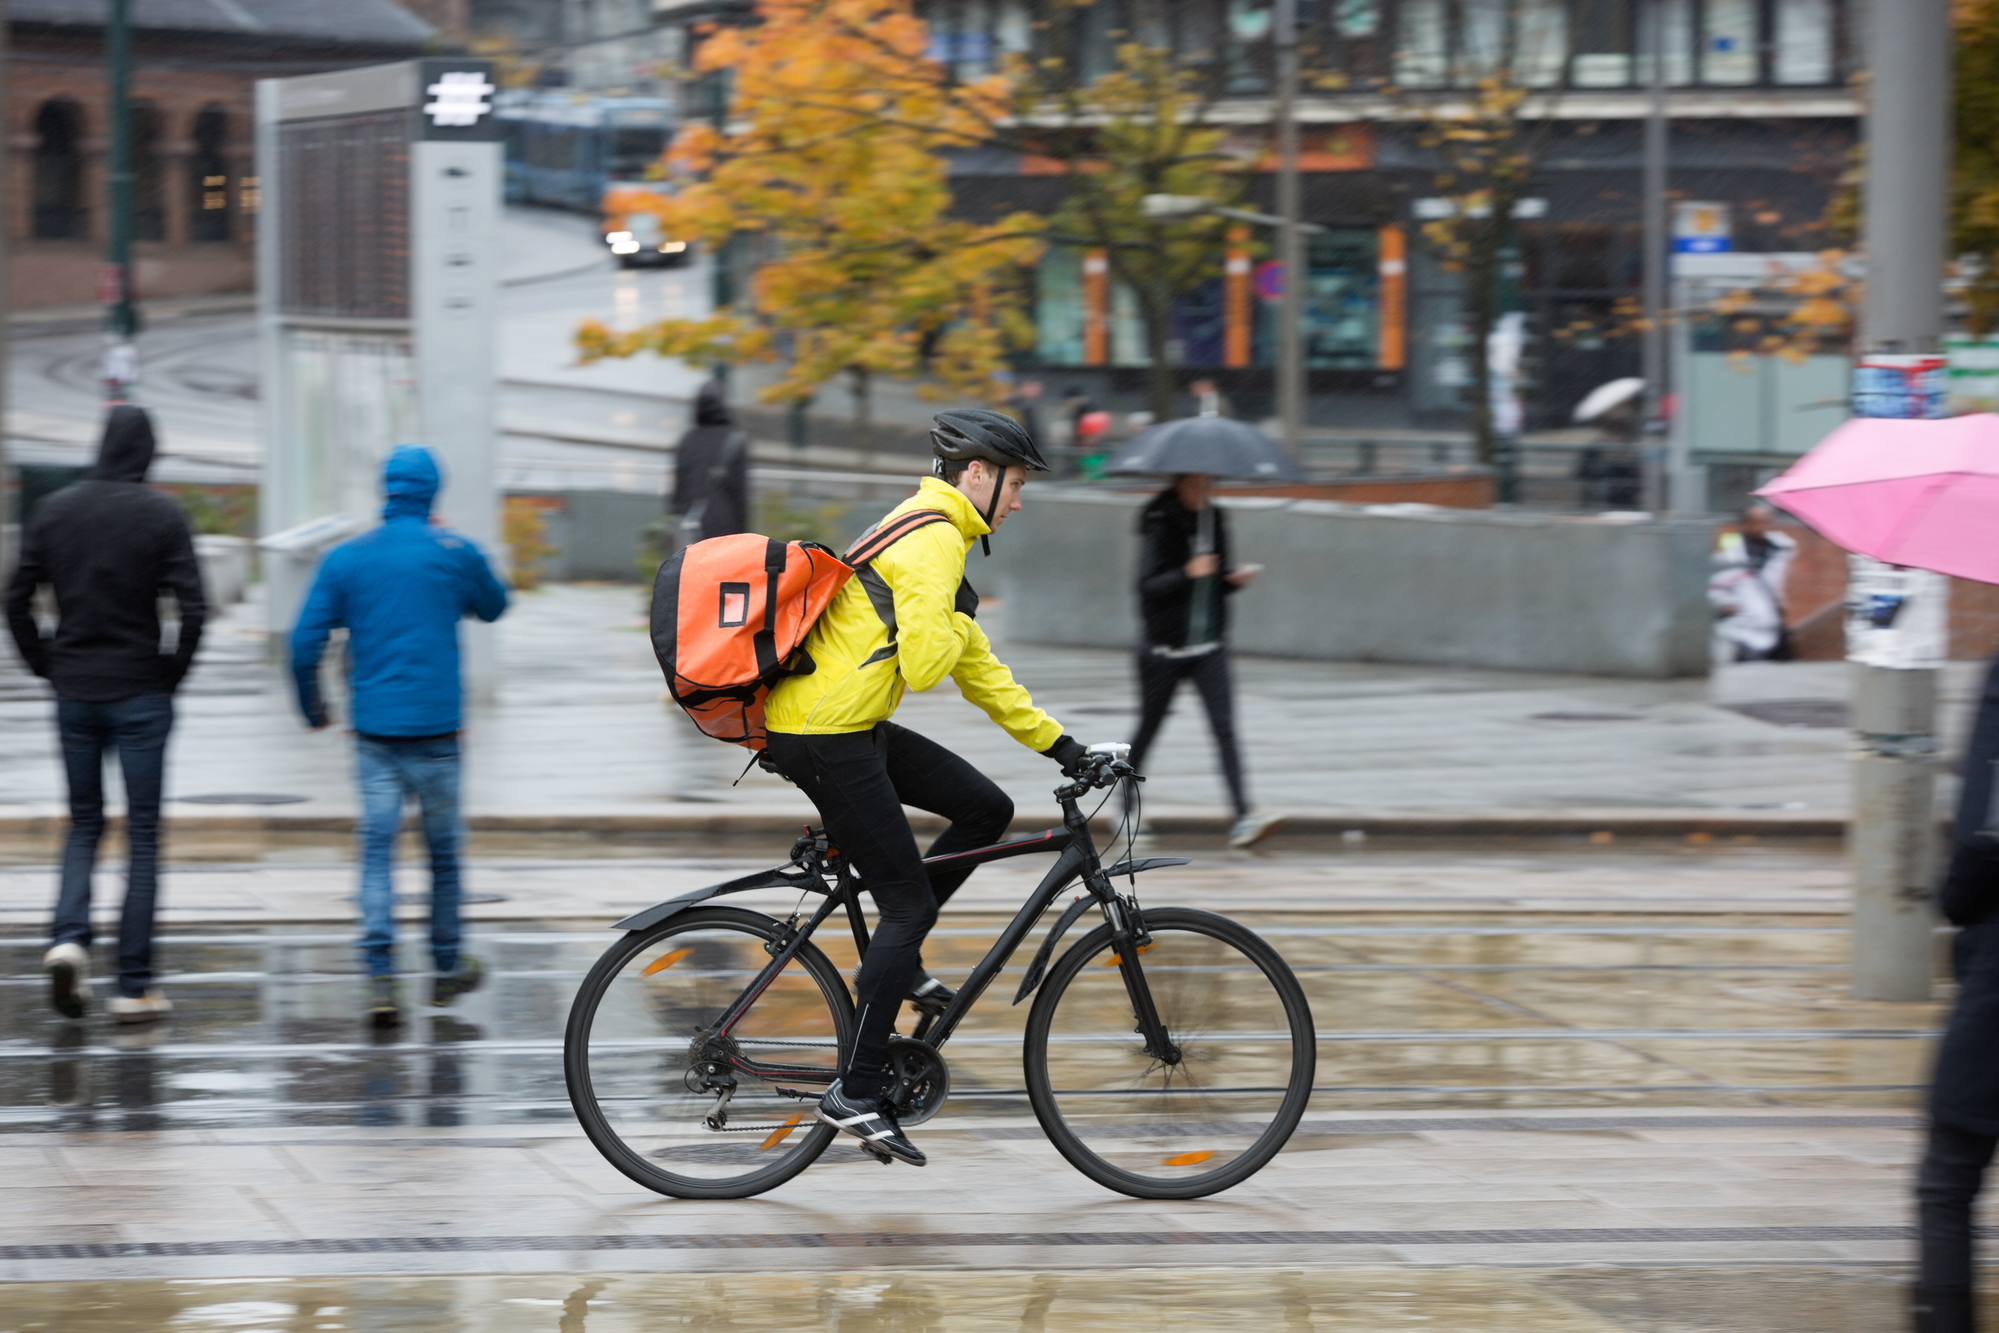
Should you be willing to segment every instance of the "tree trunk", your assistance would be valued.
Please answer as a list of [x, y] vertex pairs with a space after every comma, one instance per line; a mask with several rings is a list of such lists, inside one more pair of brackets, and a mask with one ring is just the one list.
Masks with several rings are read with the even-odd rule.
[[1495, 322], [1495, 288], [1501, 231], [1491, 219], [1479, 228], [1466, 269], [1468, 289], [1466, 303], [1470, 318], [1471, 420], [1478, 461], [1492, 466], [1497, 460], [1493, 415], [1491, 408], [1491, 373], [1486, 344]]
[[855, 436], [855, 447], [872, 464], [876, 453], [876, 441], [871, 428], [871, 384], [870, 373], [866, 366], [855, 365], [848, 367], [849, 387], [852, 401]]
[[1154, 422], [1159, 423], [1172, 419], [1177, 388], [1175, 370], [1170, 352], [1171, 317], [1172, 301], [1170, 293], [1154, 290], [1149, 300], [1142, 299], [1149, 362], [1148, 375], [1149, 403]]

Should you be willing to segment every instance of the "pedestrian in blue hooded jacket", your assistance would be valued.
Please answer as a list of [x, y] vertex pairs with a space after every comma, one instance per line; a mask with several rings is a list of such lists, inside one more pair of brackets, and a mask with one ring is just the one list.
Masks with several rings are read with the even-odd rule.
[[361, 799], [360, 860], [361, 954], [370, 978], [369, 1020], [380, 1029], [400, 1022], [400, 1002], [394, 973], [393, 848], [405, 798], [416, 799], [432, 866], [431, 941], [434, 969], [431, 1004], [443, 1006], [478, 986], [483, 971], [478, 959], [461, 953], [459, 842], [461, 683], [458, 622], [468, 614], [490, 623], [504, 613], [508, 596], [483, 555], [468, 538], [431, 522], [431, 504], [440, 487], [440, 471], [427, 449], [405, 444], [392, 451], [383, 467], [385, 501], [382, 526], [334, 548], [323, 560], [291, 636], [291, 656], [300, 705], [308, 724], [318, 730], [332, 722], [319, 688], [319, 664], [331, 630], [346, 627], [350, 707], [356, 744], [356, 775]]

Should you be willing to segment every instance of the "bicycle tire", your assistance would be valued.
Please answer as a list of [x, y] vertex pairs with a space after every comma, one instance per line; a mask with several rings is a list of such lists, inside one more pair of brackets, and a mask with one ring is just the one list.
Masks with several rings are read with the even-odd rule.
[[[690, 1075], [697, 1058], [689, 1034], [698, 1034], [731, 1004], [769, 959], [764, 944], [776, 937], [780, 923], [757, 912], [710, 906], [677, 914], [648, 929], [629, 933], [611, 946], [588, 973], [572, 1004], [564, 1039], [564, 1072], [572, 1107], [586, 1135], [608, 1161], [630, 1179], [661, 1194], [689, 1199], [742, 1198], [765, 1192], [798, 1175], [822, 1154], [838, 1132], [813, 1118], [811, 1104], [779, 1099], [780, 1081], [746, 1078], [752, 1097], [731, 1109], [769, 1118], [770, 1136], [760, 1147], [752, 1135], [766, 1122], [752, 1119], [750, 1135], [709, 1131], [685, 1116], [712, 1103], [712, 1094], [693, 1091]], [[836, 1072], [853, 1044], [853, 1007], [843, 976], [821, 950], [807, 940], [734, 1029], [734, 1033], [778, 1032], [745, 1039]], [[764, 1162], [761, 1153], [783, 1147], [782, 1158]], [[695, 994], [661, 996], [667, 984]], [[690, 1169], [671, 1171], [661, 1161], [686, 1162]], [[754, 1170], [729, 1174], [738, 1161]], [[812, 997], [825, 1001], [822, 1019]]]
[[[1171, 1067], [1145, 1054], [1107, 923], [1098, 927], [1063, 954], [1040, 988], [1026, 1026], [1022, 1062], [1034, 1113], [1057, 1150], [1084, 1175], [1114, 1191], [1145, 1199], [1195, 1199], [1236, 1186], [1267, 1164], [1291, 1137], [1310, 1100], [1316, 1061], [1316, 1034], [1304, 991], [1279, 953], [1252, 931], [1222, 916], [1195, 909], [1161, 908], [1144, 913], [1153, 941], [1139, 965], [1183, 1060]], [[1241, 1079], [1282, 1063], [1282, 1077], [1262, 1086]], [[1227, 1008], [1243, 1020], [1235, 1029], [1216, 1025], [1215, 1015]], [[1051, 1071], [1051, 1047], [1063, 1051], [1058, 1078]], [[1197, 1079], [1237, 1079], [1202, 1086]], [[1218, 1166], [1195, 1171], [1219, 1156]]]

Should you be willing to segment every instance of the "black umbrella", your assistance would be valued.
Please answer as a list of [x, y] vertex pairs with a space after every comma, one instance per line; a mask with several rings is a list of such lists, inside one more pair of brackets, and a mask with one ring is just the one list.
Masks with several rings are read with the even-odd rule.
[[1273, 481], [1305, 481], [1304, 472], [1276, 441], [1244, 422], [1220, 416], [1199, 416], [1176, 420], [1149, 428], [1134, 437], [1103, 469], [1109, 474], [1164, 474], [1201, 473], [1219, 477]]

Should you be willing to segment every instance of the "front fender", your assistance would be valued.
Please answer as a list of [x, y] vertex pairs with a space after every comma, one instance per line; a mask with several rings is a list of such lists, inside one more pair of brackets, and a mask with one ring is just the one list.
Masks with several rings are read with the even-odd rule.
[[676, 914], [717, 897], [763, 888], [784, 888], [807, 892], [830, 892], [817, 876], [799, 872], [787, 873], [789, 866], [752, 873], [732, 880], [702, 888], [650, 907], [614, 923], [612, 929], [631, 931], [646, 929]]

